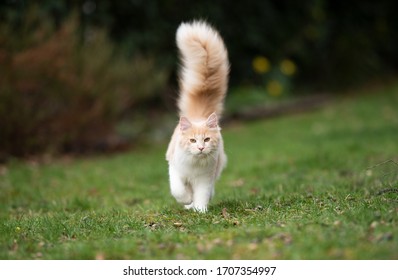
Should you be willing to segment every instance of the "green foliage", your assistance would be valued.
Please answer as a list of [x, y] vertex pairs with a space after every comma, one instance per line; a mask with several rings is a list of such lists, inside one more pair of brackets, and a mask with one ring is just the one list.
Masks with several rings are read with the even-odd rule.
[[398, 114], [394, 106], [398, 102], [397, 84], [388, 88], [361, 92], [362, 98], [343, 99], [315, 113], [252, 123], [238, 123], [223, 129], [229, 164], [217, 185], [215, 198], [206, 215], [183, 210], [169, 194], [167, 167], [164, 157], [167, 143], [123, 155], [82, 160], [66, 158], [41, 164], [36, 162], [11, 162], [0, 167], [0, 259], [249, 259], [398, 259], [398, 242], [397, 193], [388, 189], [397, 189], [398, 169], [387, 169], [396, 177], [385, 185], [384, 171], [372, 166], [390, 159], [397, 161]]
[[5, 22], [0, 24], [0, 125], [1, 129], [0, 146], [0, 156], [17, 155], [17, 156], [41, 152], [60, 152], [81, 149], [94, 149], [112, 135], [116, 121], [128, 109], [144, 100], [152, 98], [165, 83], [165, 73], [156, 68], [153, 60], [137, 55], [130, 59], [119, 53], [112, 42], [108, 39], [105, 30], [89, 28], [81, 40], [79, 32], [79, 20], [74, 14], [58, 28], [54, 28], [50, 19], [40, 14], [36, 7], [27, 12], [26, 16], [18, 27], [12, 27]]

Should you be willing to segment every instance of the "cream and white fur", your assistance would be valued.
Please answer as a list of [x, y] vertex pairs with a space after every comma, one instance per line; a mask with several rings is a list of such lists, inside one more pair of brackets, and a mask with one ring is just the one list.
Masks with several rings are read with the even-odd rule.
[[196, 21], [189, 23], [182, 23], [177, 30], [176, 39], [178, 48], [180, 52], [182, 65], [180, 73], [180, 93], [178, 101], [180, 120], [175, 130], [168, 147], [166, 158], [169, 164], [170, 188], [172, 194], [178, 202], [184, 205], [188, 209], [193, 209], [199, 212], [206, 212], [210, 200], [214, 194], [215, 181], [217, 180], [226, 164], [226, 159], [219, 125], [219, 121], [223, 108], [223, 104], [227, 89], [229, 69], [228, 55], [223, 41], [218, 32], [206, 23], [202, 21]]

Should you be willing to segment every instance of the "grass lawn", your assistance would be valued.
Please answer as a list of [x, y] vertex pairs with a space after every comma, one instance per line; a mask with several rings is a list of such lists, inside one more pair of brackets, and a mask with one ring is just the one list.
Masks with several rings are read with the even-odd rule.
[[94, 157], [86, 159], [61, 159], [44, 164], [14, 161], [0, 167], [0, 259], [398, 259], [398, 165], [390, 162], [368, 169], [377, 164], [391, 159], [398, 163], [398, 85], [376, 90], [359, 97], [344, 98], [316, 112], [248, 123], [236, 123], [224, 128], [223, 132], [229, 163], [216, 187], [216, 194], [207, 214], [200, 214], [182, 209], [169, 194], [167, 166], [164, 156], [167, 143], [119, 155]]

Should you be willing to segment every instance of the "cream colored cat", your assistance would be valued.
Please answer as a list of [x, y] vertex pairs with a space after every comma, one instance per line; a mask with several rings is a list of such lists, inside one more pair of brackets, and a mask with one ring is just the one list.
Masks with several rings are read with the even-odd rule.
[[214, 194], [215, 183], [226, 164], [226, 157], [224, 152], [223, 143], [218, 122], [223, 108], [223, 103], [227, 89], [229, 68], [228, 55], [222, 39], [216, 30], [203, 21], [197, 21], [190, 23], [184, 23], [179, 26], [176, 36], [177, 45], [181, 54], [182, 68], [180, 74], [180, 92], [178, 103], [180, 114], [180, 120], [175, 130], [168, 147], [166, 158], [169, 164], [170, 188], [172, 194], [179, 203], [184, 204], [187, 209], [193, 209], [199, 212], [206, 212], [210, 200]]

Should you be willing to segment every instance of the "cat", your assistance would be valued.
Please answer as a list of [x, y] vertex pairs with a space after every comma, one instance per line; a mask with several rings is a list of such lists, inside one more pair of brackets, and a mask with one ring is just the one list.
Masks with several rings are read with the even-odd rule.
[[209, 200], [214, 196], [215, 182], [219, 177], [226, 164], [227, 160], [224, 150], [223, 140], [220, 132], [219, 119], [223, 110], [223, 105], [227, 90], [230, 65], [227, 51], [222, 38], [216, 30], [204, 21], [194, 21], [187, 23], [182, 23], [178, 28], [176, 34], [176, 41], [180, 54], [182, 65], [179, 76], [180, 92], [177, 104], [179, 110], [180, 120], [173, 134], [166, 153], [169, 169], [170, 188], [171, 193], [178, 202], [184, 205], [186, 209], [192, 209], [198, 212], [207, 212]]

